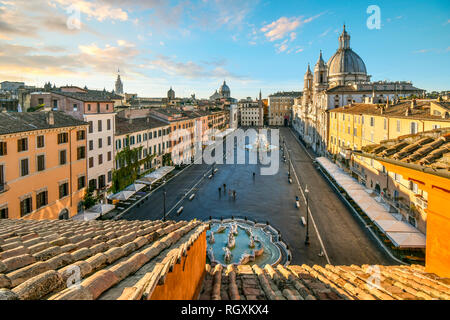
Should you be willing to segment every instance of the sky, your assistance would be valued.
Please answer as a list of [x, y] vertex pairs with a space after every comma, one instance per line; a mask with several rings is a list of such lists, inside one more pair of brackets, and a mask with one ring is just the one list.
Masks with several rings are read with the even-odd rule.
[[47, 80], [58, 85], [76, 85], [91, 88], [112, 90], [119, 68], [125, 92], [147, 97], [164, 97], [172, 85], [178, 97], [187, 97], [195, 92], [197, 98], [208, 98], [226, 80], [234, 98], [257, 97], [261, 89], [264, 97], [279, 91], [302, 91], [303, 77], [308, 64], [315, 65], [322, 49], [325, 61], [329, 60], [338, 48], [338, 38], [344, 23], [351, 37], [351, 48], [362, 57], [373, 80], [412, 81], [415, 86], [430, 91], [450, 90], [450, 1], [374, 0], [369, 1], [231, 0], [0, 0], [0, 81], [24, 81], [28, 85], [42, 86]]

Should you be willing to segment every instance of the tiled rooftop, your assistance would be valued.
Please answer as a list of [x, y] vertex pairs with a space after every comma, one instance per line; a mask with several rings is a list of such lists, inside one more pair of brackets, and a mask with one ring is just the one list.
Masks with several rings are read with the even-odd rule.
[[[418, 101], [415, 107], [411, 109], [411, 100], [406, 102], [401, 103], [394, 105], [390, 105], [385, 109], [385, 105], [371, 104], [355, 103], [349, 106], [342, 107], [330, 110], [330, 112], [346, 113], [351, 114], [362, 114], [375, 115], [387, 117], [405, 118], [416, 119], [433, 119], [441, 121], [450, 121], [450, 119], [447, 119], [440, 116], [430, 114], [430, 102], [426, 102]], [[409, 115], [405, 114], [409, 108]], [[383, 113], [380, 112], [383, 107]]]
[[[87, 222], [65, 221], [46, 221], [0, 220], [0, 299], [33, 299], [73, 300], [80, 299], [90, 300], [101, 299], [141, 299], [151, 295], [157, 284], [163, 282], [165, 277], [182, 256], [186, 256], [188, 250], [196, 239], [200, 236], [207, 226], [197, 221], [186, 222], [136, 221], [93, 221]], [[72, 278], [76, 269], [80, 271], [81, 285], [68, 288], [66, 282]]]
[[61, 95], [81, 101], [86, 102], [109, 102], [113, 100], [113, 99], [117, 100], [121, 100], [123, 98], [120, 96], [106, 91], [90, 90], [86, 91], [88, 92], [68, 92], [57, 90], [52, 90], [52, 94], [53, 93]]
[[376, 156], [418, 165], [440, 169], [450, 170], [450, 128], [444, 128], [412, 135], [402, 136], [395, 139], [383, 141], [378, 145], [371, 145], [363, 147], [362, 151]]
[[50, 125], [47, 121], [47, 119], [49, 112], [16, 113], [0, 113], [0, 134], [7, 134], [19, 132], [23, 132], [46, 129], [69, 127], [83, 125], [87, 125], [87, 123], [72, 117], [62, 112], [52, 112], [54, 117], [54, 125]]
[[[207, 264], [207, 274], [205, 278], [200, 298], [202, 300], [417, 300], [450, 299], [450, 279], [441, 279], [435, 275], [426, 273], [423, 267], [415, 265], [409, 266], [334, 266], [328, 265], [324, 267], [318, 266], [282, 266], [272, 267], [268, 265], [263, 268], [256, 266], [233, 266], [223, 267], [219, 264], [213, 268]], [[378, 277], [374, 276], [374, 271], [378, 272]], [[373, 286], [368, 285], [369, 281]]]

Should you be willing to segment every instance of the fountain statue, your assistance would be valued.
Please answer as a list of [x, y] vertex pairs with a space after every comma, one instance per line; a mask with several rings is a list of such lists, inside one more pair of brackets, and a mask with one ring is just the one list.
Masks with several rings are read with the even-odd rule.
[[255, 246], [255, 242], [253, 236], [254, 235], [250, 235], [250, 242], [249, 246], [250, 248], [254, 248]]
[[210, 246], [207, 252], [208, 257], [211, 263], [215, 262], [216, 261], [214, 255], [213, 248], [211, 247]]
[[224, 258], [226, 264], [230, 263], [232, 256], [231, 252], [228, 247], [224, 247], [223, 250], [225, 251]]
[[233, 223], [235, 224], [231, 225], [231, 231], [235, 237], [236, 236], [238, 235], [238, 228], [237, 223]]
[[227, 228], [226, 226], [222, 224], [222, 226], [221, 224], [216, 232], [217, 233], [223, 233]]
[[214, 244], [215, 242], [214, 232], [212, 231], [211, 231], [209, 239], [210, 244]]
[[235, 246], [235, 238], [233, 232], [230, 230], [228, 237], [228, 241], [227, 246], [229, 249], [233, 249]]

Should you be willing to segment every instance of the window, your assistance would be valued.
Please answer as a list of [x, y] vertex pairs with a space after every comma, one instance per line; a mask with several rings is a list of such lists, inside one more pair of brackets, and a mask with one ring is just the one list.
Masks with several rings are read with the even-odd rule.
[[[161, 130], [159, 130], [158, 133], [158, 137], [161, 137]], [[183, 124], [183, 126], [184, 126], [184, 125]]]
[[131, 137], [130, 138], [130, 145], [134, 145], [135, 143], [135, 137], [133, 136]]
[[95, 167], [94, 166], [94, 159], [95, 158], [91, 157], [89, 159], [89, 168]]
[[101, 153], [98, 157], [99, 166], [100, 165], [103, 163], [103, 156]]
[[46, 145], [45, 144], [44, 136], [37, 136], [37, 148], [42, 148]]
[[0, 219], [8, 219], [8, 208], [6, 207], [2, 207], [4, 208], [0, 208]]
[[107, 141], [108, 146], [111, 146], [112, 142], [112, 140], [111, 136], [108, 136]]
[[61, 199], [69, 195], [69, 188], [68, 190], [69, 184], [67, 182], [66, 183], [60, 184], [59, 189], [59, 199]]
[[7, 143], [5, 142], [0, 142], [0, 156], [4, 156], [7, 155]]
[[77, 160], [85, 159], [86, 157], [86, 148], [83, 146], [79, 147], [78, 146], [77, 153]]
[[61, 165], [65, 165], [67, 162], [67, 154], [66, 150], [61, 150], [59, 153], [59, 164]]
[[38, 101], [38, 105], [43, 105], [44, 103], [44, 99], [43, 98], [39, 98]]
[[19, 139], [18, 142], [18, 152], [20, 152], [27, 151], [28, 149], [28, 139], [26, 138], [22, 138], [24, 139]]
[[397, 132], [400, 132], [401, 130], [401, 124], [400, 120], [397, 120]]
[[58, 134], [58, 144], [63, 144], [68, 142], [68, 133], [62, 133]]
[[86, 177], [84, 176], [82, 176], [78, 178], [78, 190], [80, 190], [84, 188], [85, 188], [86, 184]]
[[91, 111], [91, 104], [89, 104], [87, 105], [88, 111]]
[[20, 212], [22, 218], [24, 216], [31, 213], [32, 211], [32, 199], [33, 198], [29, 197], [20, 202]]
[[112, 159], [112, 152], [108, 152], [107, 157], [108, 161], [111, 161]]
[[116, 149], [121, 149], [121, 140], [117, 140], [116, 143]]
[[1, 193], [4, 189], [6, 180], [5, 176], [5, 172], [4, 170], [5, 166], [4, 165], [0, 165], [0, 191]]
[[98, 148], [102, 148], [102, 139], [100, 139], [102, 138], [98, 139]]
[[78, 111], [78, 105], [77, 104], [73, 104], [73, 111]]
[[97, 189], [97, 180], [95, 179], [91, 179], [89, 182], [89, 189], [93, 190]]
[[22, 177], [28, 175], [29, 173], [29, 166], [28, 159], [22, 159], [20, 162], [20, 167], [21, 175]]
[[90, 140], [89, 143], [89, 151], [92, 151], [94, 149], [93, 140]]
[[101, 132], [102, 130], [102, 120], [98, 120], [98, 132]]
[[44, 171], [45, 169], [45, 155], [38, 155], [37, 158], [37, 171]]
[[111, 130], [111, 121], [109, 118], [107, 121], [107, 130]]
[[86, 138], [86, 132], [83, 130], [79, 131], [77, 131], [77, 141], [85, 140]]
[[108, 174], [108, 182], [111, 182], [112, 180], [112, 171], [109, 171]]
[[373, 126], [371, 127], [375, 126], [375, 121], [374, 117], [371, 117], [370, 120], [370, 126]]
[[93, 133], [93, 122], [91, 121], [89, 121], [89, 133]]
[[42, 207], [47, 205], [48, 203], [48, 192], [46, 191], [42, 191], [36, 195], [36, 209], [38, 209]]
[[387, 130], [387, 119], [384, 119], [384, 130]]
[[99, 175], [98, 181], [98, 185], [99, 189], [101, 189], [105, 187], [106, 186], [106, 182], [105, 175], [101, 175], [100, 177]]
[[149, 134], [149, 140], [152, 139], [152, 132], [149, 132], [148, 136]]
[[416, 134], [418, 131], [418, 126], [416, 122], [411, 122], [411, 134]]

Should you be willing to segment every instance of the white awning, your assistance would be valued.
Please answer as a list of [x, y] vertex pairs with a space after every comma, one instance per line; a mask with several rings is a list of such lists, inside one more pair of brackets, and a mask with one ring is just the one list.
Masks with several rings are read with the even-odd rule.
[[403, 248], [425, 248], [426, 241], [426, 237], [415, 228], [409, 224], [396, 218], [397, 214], [391, 214], [388, 207], [381, 203], [377, 202], [375, 198], [369, 193], [371, 190], [364, 187], [358, 181], [351, 177], [335, 164], [325, 157], [316, 158], [316, 160], [333, 178], [340, 187], [344, 189], [353, 200], [364, 212], [391, 240], [396, 247]]
[[412, 226], [406, 223], [400, 221], [392, 220], [377, 220], [373, 222], [385, 231], [385, 232], [410, 233], [419, 233], [419, 231]]
[[162, 167], [155, 171], [136, 181], [137, 184], [142, 184], [151, 185], [165, 176], [176, 168], [172, 166], [165, 166], [167, 167]]
[[131, 197], [137, 192], [134, 191], [122, 191], [109, 197], [109, 199], [114, 200], [126, 201], [127, 200]]
[[72, 218], [72, 220], [81, 221], [89, 221], [94, 220], [101, 216], [102, 215], [107, 213], [115, 209], [115, 205], [105, 204], [98, 204], [80, 214], [77, 215]]
[[136, 192], [142, 190], [147, 185], [143, 184], [133, 184], [129, 186], [124, 190], [127, 191], [134, 191]]
[[415, 248], [422, 249], [426, 248], [426, 237], [422, 233], [418, 233], [392, 232], [387, 232], [386, 234], [388, 238], [392, 241], [395, 246], [401, 248]]

